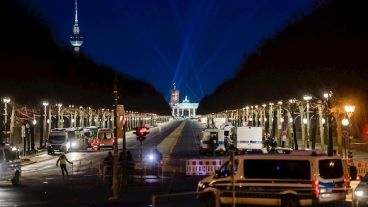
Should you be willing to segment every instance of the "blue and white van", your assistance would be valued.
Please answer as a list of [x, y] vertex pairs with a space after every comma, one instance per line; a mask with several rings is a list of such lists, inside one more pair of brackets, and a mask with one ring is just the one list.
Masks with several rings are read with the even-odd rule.
[[21, 162], [19, 158], [19, 150], [15, 146], [7, 144], [0, 144], [0, 181], [11, 181], [13, 185], [18, 185], [20, 181], [21, 171]]
[[[234, 183], [235, 195], [234, 200], [235, 204], [278, 206], [315, 206], [321, 203], [344, 203], [349, 185], [349, 174], [345, 163], [338, 155], [328, 156], [324, 154], [319, 154], [313, 151], [308, 152], [284, 154], [274, 154], [252, 155], [235, 156], [234, 163]], [[209, 206], [213, 205], [217, 202], [224, 204], [231, 204], [233, 201], [231, 171], [229, 160], [213, 175], [205, 178], [198, 183], [197, 192], [214, 192], [200, 198]], [[217, 197], [212, 195], [218, 195]]]

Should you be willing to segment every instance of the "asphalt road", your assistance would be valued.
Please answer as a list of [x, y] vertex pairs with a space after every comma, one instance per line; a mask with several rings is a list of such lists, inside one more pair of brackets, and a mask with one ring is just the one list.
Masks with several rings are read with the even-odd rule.
[[[101, 206], [108, 205], [107, 199], [111, 193], [109, 187], [101, 184], [98, 179], [98, 167], [100, 163], [107, 154], [108, 150], [96, 151], [88, 151], [67, 153], [67, 158], [74, 163], [68, 166], [69, 178], [62, 179], [60, 168], [56, 166], [57, 155], [50, 160], [39, 162], [22, 167], [21, 185], [14, 187], [9, 183], [5, 182], [0, 182], [0, 206]], [[149, 150], [159, 143], [181, 123], [180, 121], [174, 121], [152, 129], [143, 144], [144, 151]], [[127, 137], [127, 149], [132, 151], [134, 157], [138, 156], [140, 150], [140, 144], [136, 139], [134, 134], [129, 133]], [[119, 139], [119, 148], [122, 148], [122, 141]]]

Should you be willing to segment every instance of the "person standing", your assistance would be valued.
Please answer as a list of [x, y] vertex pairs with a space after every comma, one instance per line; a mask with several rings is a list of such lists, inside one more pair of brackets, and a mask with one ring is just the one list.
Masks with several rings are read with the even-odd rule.
[[70, 162], [67, 158], [63, 152], [62, 152], [58, 159], [56, 163], [56, 166], [58, 166], [60, 161], [60, 166], [62, 172], [63, 178], [64, 180], [64, 172], [66, 173], [67, 177], [69, 177], [66, 165], [66, 161], [67, 162], [73, 165], [73, 162]]
[[126, 156], [127, 161], [127, 165], [128, 179], [128, 183], [133, 183], [134, 181], [133, 172], [134, 174], [135, 166], [135, 162], [130, 151], [128, 149], [127, 154], [127, 158]]

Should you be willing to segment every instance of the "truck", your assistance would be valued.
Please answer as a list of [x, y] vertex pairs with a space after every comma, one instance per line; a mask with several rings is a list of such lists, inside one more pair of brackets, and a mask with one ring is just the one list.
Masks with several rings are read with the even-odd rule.
[[63, 152], [68, 153], [66, 152], [73, 151], [86, 150], [88, 147], [88, 139], [84, 136], [82, 128], [57, 128], [50, 131], [48, 139], [46, 145], [48, 155], [49, 154], [53, 154], [56, 152]]
[[234, 146], [237, 152], [237, 154], [244, 154], [248, 151], [252, 150], [262, 152], [263, 145], [262, 134], [262, 127], [251, 127], [246, 126], [242, 127], [233, 127], [231, 130], [231, 138], [234, 144]]
[[204, 129], [201, 133], [199, 137], [200, 138], [200, 142], [199, 151], [201, 155], [212, 154], [214, 155], [219, 154], [223, 155], [224, 154], [228, 153], [229, 148], [232, 144], [231, 135], [231, 128], [234, 126], [225, 126], [224, 128], [220, 129]]
[[68, 134], [65, 129], [66, 128], [55, 128], [57, 129], [52, 129], [49, 134], [48, 138], [46, 142], [46, 147], [48, 155], [53, 154], [58, 151], [61, 152], [68, 152], [70, 147], [70, 144], [68, 140]]

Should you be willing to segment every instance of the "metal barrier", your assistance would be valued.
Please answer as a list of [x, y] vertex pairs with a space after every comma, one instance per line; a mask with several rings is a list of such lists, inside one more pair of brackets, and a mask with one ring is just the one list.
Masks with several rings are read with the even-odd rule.
[[186, 175], [208, 175], [216, 173], [214, 172], [219, 169], [226, 159], [188, 159], [190, 160], [186, 160]]
[[368, 162], [353, 162], [352, 165], [356, 167], [357, 167], [357, 176], [364, 176], [368, 171]]

